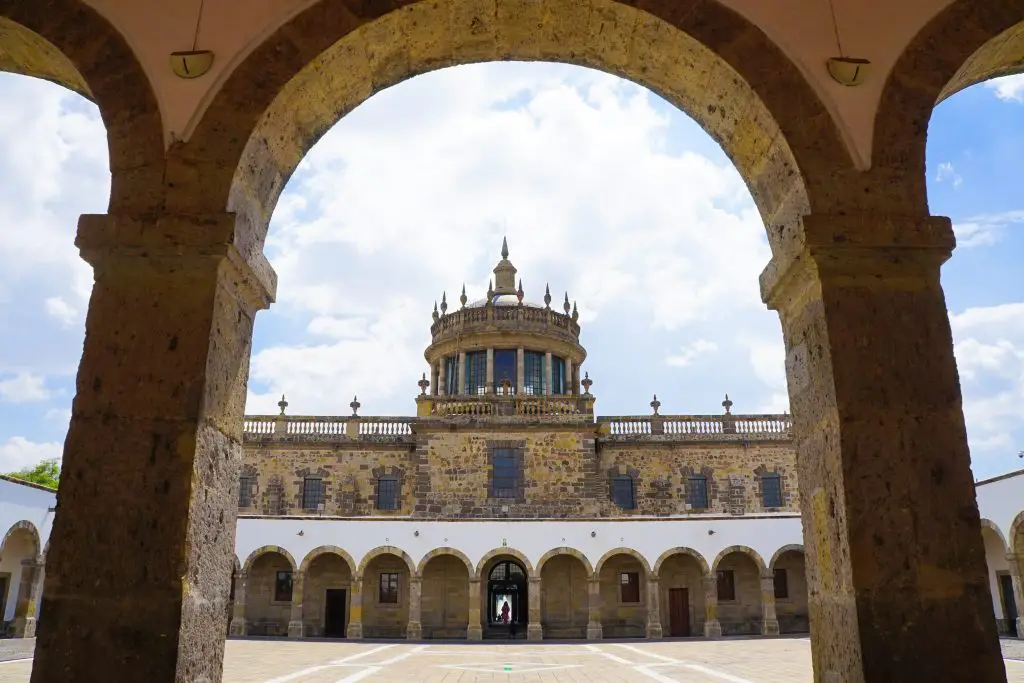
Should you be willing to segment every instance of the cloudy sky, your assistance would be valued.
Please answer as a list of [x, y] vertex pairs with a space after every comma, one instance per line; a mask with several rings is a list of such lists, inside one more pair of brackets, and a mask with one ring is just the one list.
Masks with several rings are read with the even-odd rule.
[[[286, 188], [273, 219], [266, 251], [280, 278], [278, 303], [257, 318], [247, 411], [269, 413], [284, 392], [294, 414], [343, 414], [356, 393], [367, 415], [413, 415], [434, 301], [445, 291], [455, 307], [463, 282], [471, 299], [483, 295], [505, 234], [528, 299], [541, 300], [545, 285], [577, 302], [600, 414], [646, 414], [654, 392], [662, 402], [661, 413], [719, 413], [726, 392], [740, 413], [788, 410], [779, 318], [761, 303], [756, 279], [770, 256], [762, 226], [743, 181], [714, 142], [691, 120], [639, 86], [597, 72], [562, 65], [499, 63], [447, 69], [412, 79], [375, 96], [344, 119], [316, 145]], [[62, 452], [92, 275], [72, 245], [78, 213], [105, 211], [109, 182], [103, 129], [95, 106], [55, 85], [0, 73], [0, 330], [0, 465], [7, 472]], [[975, 476], [987, 477], [1021, 467], [1017, 452], [1024, 448], [1024, 282], [1019, 271], [1024, 250], [1024, 201], [1018, 188], [1024, 148], [1024, 79], [1009, 77], [967, 90], [938, 107], [930, 128], [928, 181], [933, 213], [952, 216], [961, 245], [943, 272], [963, 387]]]

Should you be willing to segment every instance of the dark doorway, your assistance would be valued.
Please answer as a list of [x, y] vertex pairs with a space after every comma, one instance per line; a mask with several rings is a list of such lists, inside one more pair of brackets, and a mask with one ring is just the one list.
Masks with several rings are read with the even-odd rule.
[[1004, 616], [1007, 625], [1007, 629], [1010, 634], [1016, 636], [1018, 635], [1016, 626], [1018, 615], [1017, 605], [1015, 603], [1012, 579], [1011, 575], [1007, 574], [998, 575], [1001, 596], [1002, 596]]
[[527, 575], [523, 567], [515, 561], [504, 560], [497, 563], [489, 572], [487, 586], [486, 626], [485, 635], [489, 637], [516, 638], [525, 638], [528, 615]]
[[346, 637], [347, 593], [346, 589], [327, 589], [325, 603], [325, 617], [324, 636], [331, 638], [342, 638]]
[[670, 636], [675, 637], [685, 637], [691, 635], [689, 619], [688, 588], [670, 588], [668, 592], [669, 604], [670, 632]]

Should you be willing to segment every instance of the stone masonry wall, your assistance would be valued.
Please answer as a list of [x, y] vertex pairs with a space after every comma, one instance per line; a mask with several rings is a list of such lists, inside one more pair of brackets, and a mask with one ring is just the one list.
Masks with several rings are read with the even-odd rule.
[[466, 566], [459, 558], [449, 555], [441, 555], [430, 560], [424, 568], [422, 578], [421, 619], [423, 638], [465, 638], [469, 619], [469, 573]]

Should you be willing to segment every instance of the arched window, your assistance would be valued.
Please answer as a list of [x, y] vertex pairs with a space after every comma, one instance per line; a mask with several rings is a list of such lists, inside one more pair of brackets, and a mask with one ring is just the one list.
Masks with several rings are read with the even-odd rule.
[[488, 621], [490, 625], [497, 626], [527, 623], [527, 576], [523, 567], [517, 561], [505, 560], [496, 564], [489, 572], [487, 585]]

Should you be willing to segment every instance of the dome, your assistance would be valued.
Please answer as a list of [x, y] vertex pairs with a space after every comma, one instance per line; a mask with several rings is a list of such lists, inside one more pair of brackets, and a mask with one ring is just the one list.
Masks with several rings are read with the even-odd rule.
[[[490, 303], [496, 306], [517, 306], [520, 304], [517, 294], [494, 294]], [[466, 304], [466, 308], [481, 308], [488, 305], [488, 299], [484, 298]], [[523, 306], [535, 308], [546, 308], [543, 304], [525, 300], [521, 301]]]

